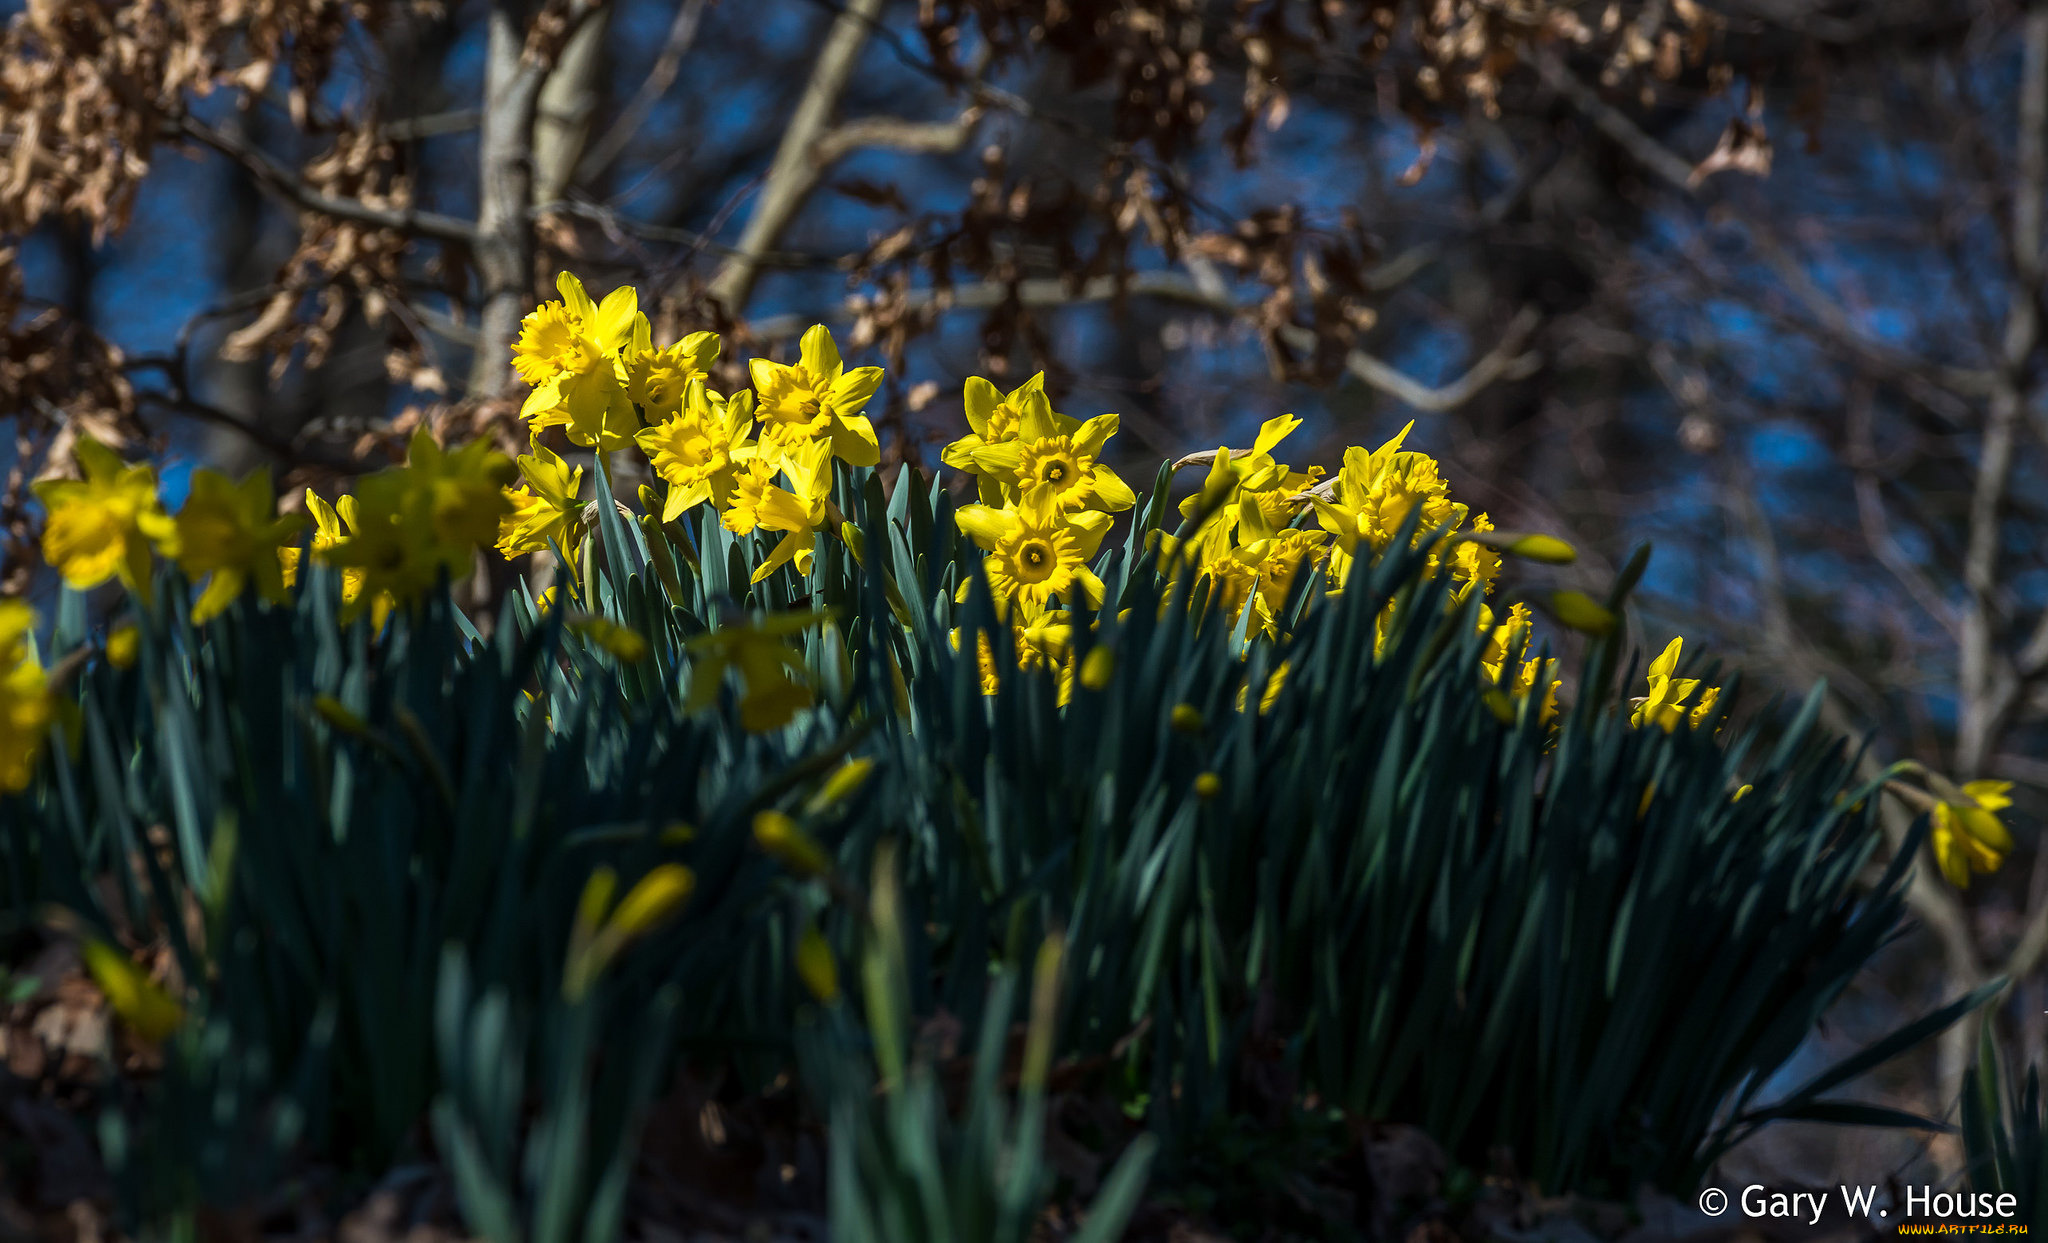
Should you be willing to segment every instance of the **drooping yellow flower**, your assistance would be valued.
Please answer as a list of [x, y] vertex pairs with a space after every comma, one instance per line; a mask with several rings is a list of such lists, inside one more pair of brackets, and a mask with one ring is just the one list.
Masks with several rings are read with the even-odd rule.
[[1179, 509], [1184, 519], [1201, 522], [1186, 543], [1186, 555], [1198, 563], [1218, 560], [1226, 555], [1238, 533], [1238, 528], [1247, 499], [1256, 505], [1266, 529], [1287, 528], [1300, 504], [1296, 497], [1321, 479], [1321, 467], [1298, 471], [1274, 459], [1273, 451], [1302, 421], [1291, 414], [1278, 416], [1263, 423], [1250, 452], [1236, 453], [1226, 447], [1217, 449], [1201, 490], [1185, 499]]
[[1003, 487], [1005, 497], [1033, 497], [1062, 512], [1089, 509], [1116, 512], [1132, 508], [1136, 497], [1128, 485], [1100, 460], [1104, 444], [1119, 428], [1120, 416], [1111, 413], [1097, 416], [1065, 432], [1045, 401], [1026, 403], [1015, 437], [973, 450], [972, 461], [982, 476], [995, 478]]
[[207, 468], [193, 472], [189, 496], [175, 518], [177, 563], [191, 580], [209, 579], [191, 611], [193, 624], [203, 624], [227, 608], [252, 583], [264, 599], [279, 604], [288, 599], [280, 550], [303, 525], [302, 515], [277, 515], [269, 468], [254, 470], [238, 484]]
[[1965, 783], [1960, 789], [1970, 802], [1942, 800], [1933, 808], [1931, 844], [1942, 872], [1957, 888], [1967, 888], [1971, 872], [1988, 873], [1998, 870], [2015, 843], [1996, 813], [2011, 806], [2011, 781], [1976, 780]]
[[28, 787], [55, 711], [44, 670], [32, 654], [29, 637], [37, 622], [33, 608], [20, 600], [0, 599], [0, 791], [19, 791]]
[[175, 553], [175, 528], [158, 503], [154, 470], [147, 464], [125, 464], [112, 450], [83, 435], [76, 442], [75, 456], [83, 477], [77, 480], [45, 480], [33, 488], [49, 513], [42, 537], [42, 554], [72, 588], [85, 591], [115, 577], [145, 598], [149, 597], [153, 543], [163, 545], [167, 555]]
[[573, 442], [607, 452], [624, 447], [641, 423], [626, 388], [627, 376], [621, 354], [646, 345], [647, 322], [638, 310], [636, 290], [626, 285], [613, 290], [600, 305], [592, 302], [579, 279], [564, 271], [558, 277], [559, 302], [544, 303], [525, 318], [513, 349], [515, 369], [533, 388], [520, 411], [535, 431], [560, 424]]
[[525, 485], [504, 490], [512, 509], [499, 519], [496, 547], [507, 560], [526, 553], [545, 551], [551, 539], [565, 551], [574, 539], [573, 533], [582, 509], [575, 499], [580, 488], [581, 468], [570, 469], [565, 460], [535, 440], [531, 453], [515, 459]]
[[871, 366], [847, 370], [827, 328], [815, 324], [802, 338], [798, 363], [789, 365], [758, 358], [750, 360], [750, 373], [756, 392], [761, 441], [789, 451], [808, 441], [828, 442], [831, 453], [855, 466], [875, 466], [879, 460], [879, 442], [871, 422], [861, 414], [884, 376], [881, 368]]
[[756, 448], [721, 520], [735, 534], [748, 534], [758, 528], [786, 533], [753, 574], [749, 582], [758, 583], [794, 560], [799, 574], [809, 575], [817, 533], [828, 521], [826, 502], [833, 482], [832, 447], [827, 440], [806, 441], [780, 455], [779, 467], [787, 488], [762, 479], [762, 462], [773, 449], [766, 441]]
[[1042, 493], [1012, 508], [1000, 509], [978, 504], [965, 506], [956, 515], [957, 526], [989, 554], [982, 564], [999, 616], [1008, 617], [1014, 606], [1020, 622], [1028, 622], [1057, 602], [1083, 597], [1092, 608], [1102, 607], [1104, 585], [1088, 566], [1113, 522], [1108, 514], [1097, 511], [1060, 513]]
[[721, 339], [715, 332], [699, 331], [664, 349], [629, 348], [624, 355], [626, 393], [648, 424], [656, 424], [671, 417], [683, 409], [690, 384], [705, 381], [721, 350]]
[[1675, 637], [1650, 667], [1648, 673], [1649, 694], [1636, 700], [1631, 720], [1633, 725], [1655, 724], [1670, 733], [1682, 721], [1689, 720], [1692, 727], [1698, 728], [1718, 700], [1719, 688], [1709, 688], [1696, 705], [1687, 706], [1686, 701], [1699, 686], [1699, 680], [1673, 677], [1681, 655], [1682, 637]]
[[964, 382], [963, 405], [971, 432], [942, 449], [941, 460], [945, 465], [977, 476], [981, 503], [1000, 506], [1005, 500], [1000, 480], [977, 463], [975, 454], [985, 448], [1003, 445], [1019, 437], [1026, 414], [1035, 412], [1054, 427], [1058, 435], [1070, 435], [1079, 428], [1079, 422], [1053, 412], [1044, 390], [1044, 372], [1038, 373], [1005, 395], [988, 380], [976, 376]]
[[753, 421], [753, 394], [743, 392], [729, 399], [710, 392], [700, 380], [691, 380], [677, 410], [663, 421], [636, 434], [636, 442], [649, 459], [653, 469], [669, 486], [661, 521], [668, 522], [707, 500], [722, 508], [730, 504], [738, 456], [746, 448]]
[[755, 733], [783, 726], [815, 701], [803, 657], [785, 639], [827, 619], [825, 613], [776, 614], [744, 625], [729, 627], [687, 640], [684, 646], [695, 658], [685, 711], [700, 712], [714, 703], [726, 671], [736, 667], [745, 686], [739, 705], [742, 726]]

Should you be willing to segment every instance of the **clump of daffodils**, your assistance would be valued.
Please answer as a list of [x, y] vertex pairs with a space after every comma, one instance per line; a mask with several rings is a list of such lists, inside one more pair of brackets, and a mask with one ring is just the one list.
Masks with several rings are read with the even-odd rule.
[[[471, 571], [480, 547], [510, 560], [546, 554], [565, 572], [539, 598], [542, 611], [566, 611], [569, 628], [627, 663], [649, 655], [646, 639], [598, 616], [583, 571], [604, 482], [620, 478], [618, 455], [652, 482], [638, 490], [645, 529], [687, 524], [662, 545], [690, 555], [697, 524], [717, 523], [745, 549], [751, 585], [784, 575], [789, 597], [803, 597], [830, 541], [861, 559], [862, 535], [834, 503], [843, 483], [880, 462], [879, 436], [866, 411], [884, 376], [879, 367], [848, 367], [826, 327], [811, 327], [792, 362], [749, 359], [744, 389], [717, 391], [722, 339], [707, 331], [659, 344], [630, 286], [594, 298], [573, 274], [560, 274], [557, 295], [523, 319], [510, 361], [530, 390], [521, 406], [528, 451], [509, 459], [482, 442], [448, 446], [419, 430], [403, 464], [362, 478], [351, 495], [304, 494], [304, 514], [279, 512], [267, 472], [235, 480], [201, 469], [176, 513], [163, 506], [153, 468], [81, 439], [75, 479], [42, 483], [44, 557], [79, 591], [117, 580], [146, 602], [160, 562], [175, 564], [194, 587], [193, 621], [201, 625], [245, 599], [284, 604], [300, 586], [305, 557], [338, 569], [344, 616], [367, 615], [372, 625]], [[1549, 536], [1508, 534], [1454, 495], [1441, 463], [1408, 445], [1413, 423], [1376, 448], [1349, 447], [1334, 472], [1282, 459], [1302, 420], [1287, 414], [1264, 422], [1247, 449], [1218, 448], [1181, 459], [1202, 478], [1180, 506], [1180, 531], [1155, 536], [1161, 574], [1255, 642], [1283, 640], [1300, 611], [1320, 608], [1405, 536], [1449, 587], [1446, 608], [1469, 610], [1480, 638], [1480, 694], [1505, 722], [1527, 711], [1547, 725], [1557, 714], [1557, 662], [1534, 655], [1534, 621], [1526, 605], [1492, 599], [1503, 555], [1567, 563], [1572, 549]], [[1111, 607], [1096, 568], [1105, 539], [1138, 498], [1107, 461], [1120, 416], [1071, 417], [1054, 409], [1041, 373], [1006, 391], [979, 377], [964, 384], [965, 432], [942, 449], [941, 462], [974, 480], [974, 499], [956, 512], [959, 531], [978, 548], [1000, 633], [973, 636], [983, 694], [998, 694], [1001, 667], [1053, 677], [1059, 703], [1111, 685], [1117, 656], [1104, 646], [1076, 659], [1075, 613]], [[709, 711], [729, 695], [746, 730], [781, 729], [815, 704], [804, 635], [831, 617], [805, 610], [732, 620], [682, 645], [690, 665], [685, 710]], [[52, 693], [29, 638], [35, 619], [25, 605], [0, 600], [0, 791], [28, 785], [53, 717]], [[1955, 884], [1999, 866], [2012, 844], [1996, 814], [2010, 804], [2003, 783], [1973, 782], [1931, 799], [1936, 857]], [[1682, 641], [1674, 638], [1652, 664], [1630, 718], [1640, 729], [1699, 729], [1714, 722], [1720, 690], [1678, 675]], [[1284, 659], [1237, 695], [1237, 712], [1271, 712], [1298, 671]], [[1557, 592], [1552, 609], [1567, 626], [1606, 634], [1616, 617], [1577, 592]], [[1375, 647], [1392, 631], [1393, 605], [1380, 615]], [[586, 938], [597, 947], [608, 924], [594, 915]]]

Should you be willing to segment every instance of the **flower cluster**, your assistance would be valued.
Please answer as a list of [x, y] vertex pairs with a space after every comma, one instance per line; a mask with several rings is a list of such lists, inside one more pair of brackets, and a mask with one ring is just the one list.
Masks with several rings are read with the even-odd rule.
[[[201, 626], [253, 592], [262, 602], [288, 603], [307, 555], [340, 571], [341, 611], [381, 629], [390, 613], [471, 572], [479, 547], [493, 547], [506, 559], [549, 553], [564, 573], [538, 597], [542, 611], [573, 602], [567, 629], [624, 664], [647, 658], [650, 641], [600, 611], [584, 572], [602, 496], [582, 496], [588, 452], [604, 486], [617, 486], [619, 453], [655, 483], [637, 489], [650, 548], [694, 561], [718, 527], [740, 540], [753, 585], [785, 572], [810, 579], [829, 539], [863, 560], [862, 535], [835, 504], [845, 472], [879, 465], [879, 438], [865, 411], [884, 376], [878, 367], [848, 368], [823, 325], [805, 332], [795, 361], [749, 360], [750, 388], [726, 394], [710, 387], [723, 342], [707, 331], [659, 346], [630, 286], [596, 300], [566, 271], [552, 300], [524, 317], [511, 362], [531, 390], [521, 408], [530, 450], [511, 460], [481, 442], [445, 447], [423, 428], [413, 435], [405, 464], [363, 477], [351, 496], [304, 494], [305, 514], [279, 513], [268, 471], [235, 480], [201, 469], [175, 514], [163, 507], [154, 471], [85, 438], [76, 447], [78, 478], [41, 483], [44, 558], [78, 591], [117, 579], [148, 605], [160, 560], [174, 564], [197, 590], [190, 617]], [[1247, 641], [1283, 641], [1301, 616], [1346, 591], [1354, 571], [1403, 544], [1446, 589], [1443, 605], [1476, 621], [1482, 698], [1507, 723], [1530, 711], [1546, 726], [1558, 715], [1556, 662], [1530, 653], [1534, 625], [1527, 605], [1489, 603], [1504, 554], [1563, 564], [1575, 554], [1554, 537], [1497, 532], [1488, 516], [1455, 499], [1440, 463], [1406, 446], [1413, 423], [1377, 448], [1348, 447], [1335, 474], [1278, 458], [1302, 420], [1288, 414], [1265, 421], [1248, 449], [1219, 448], [1180, 459], [1204, 475], [1180, 506], [1179, 530], [1151, 534], [1161, 574], [1190, 608], [1215, 612]], [[974, 479], [975, 498], [955, 513], [959, 531], [981, 550], [981, 574], [1021, 671], [1054, 675], [1058, 702], [1110, 685], [1117, 655], [1102, 645], [1075, 659], [1075, 616], [1113, 606], [1096, 568], [1106, 536], [1138, 498], [1105, 460], [1120, 417], [1110, 412], [1080, 420], [1054, 411], [1041, 374], [1006, 392], [981, 377], [964, 385], [967, 432], [942, 449], [942, 463]], [[707, 711], [731, 683], [741, 726], [755, 732], [783, 727], [816, 702], [799, 637], [830, 614], [800, 610], [732, 620], [682, 643], [691, 670], [685, 710]], [[33, 649], [34, 614], [23, 603], [0, 600], [0, 792], [27, 786], [56, 712], [49, 679]], [[1930, 777], [1934, 792], [1913, 791], [1933, 817], [1932, 851], [1955, 885], [2000, 866], [2013, 842], [1996, 814], [2010, 805], [2007, 783], [1976, 781], [1957, 787]], [[1647, 693], [1632, 700], [1631, 724], [1672, 733], [1716, 722], [1720, 690], [1678, 675], [1683, 639], [1673, 639], [1649, 667]], [[1563, 624], [1598, 636], [1613, 632], [1617, 615], [1579, 592], [1556, 591], [1550, 605]], [[1239, 688], [1237, 711], [1270, 712], [1289, 683], [1292, 660], [1281, 659], [1259, 685]], [[998, 693], [998, 635], [976, 637], [982, 693]], [[127, 668], [140, 641], [132, 622], [108, 637], [106, 659]], [[1394, 630], [1395, 603], [1379, 614], [1374, 655]], [[1201, 712], [1182, 704], [1173, 727], [1200, 733]], [[591, 947], [609, 935], [599, 912], [585, 930]]]
[[[147, 602], [158, 557], [172, 562], [201, 589], [192, 607], [192, 621], [204, 625], [252, 588], [266, 601], [285, 603], [299, 576], [304, 515], [278, 513], [270, 473], [262, 468], [236, 482], [210, 469], [194, 471], [186, 500], [174, 516], [162, 508], [154, 472], [147, 464], [127, 464], [97, 442], [81, 439], [75, 452], [82, 478], [43, 482], [36, 491], [49, 512], [42, 536], [42, 554], [74, 590], [88, 590], [116, 578]], [[407, 464], [364, 477], [358, 494], [331, 505], [310, 491], [305, 499], [314, 521], [313, 556], [344, 569], [344, 604], [353, 612], [374, 601], [379, 619], [394, 604], [416, 599], [447, 575], [454, 581], [469, 575], [476, 546], [489, 543], [507, 503], [502, 486], [510, 476], [509, 462], [481, 442], [446, 451], [423, 428], [414, 435]]]
[[[1102, 460], [1106, 443], [1119, 430], [1119, 416], [1110, 412], [1082, 422], [1053, 411], [1040, 373], [1006, 395], [979, 376], [968, 381], [962, 397], [971, 432], [944, 448], [942, 462], [976, 476], [980, 502], [962, 507], [956, 516], [959, 529], [985, 551], [984, 573], [999, 618], [1011, 623], [1020, 668], [1059, 668], [1062, 701], [1072, 692], [1071, 631], [1065, 605], [1078, 598], [1094, 609], [1103, 605], [1103, 583], [1090, 567], [1117, 514], [1135, 505], [1135, 493]], [[983, 635], [980, 662], [985, 689], [994, 690], [994, 655]]]

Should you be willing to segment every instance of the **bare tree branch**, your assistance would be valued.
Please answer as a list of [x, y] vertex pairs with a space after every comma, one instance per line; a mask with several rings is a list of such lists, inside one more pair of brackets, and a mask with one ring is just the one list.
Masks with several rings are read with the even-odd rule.
[[473, 243], [477, 236], [476, 226], [468, 221], [436, 213], [411, 209], [390, 210], [371, 207], [356, 199], [332, 197], [312, 189], [297, 172], [255, 147], [185, 114], [177, 118], [176, 131], [243, 165], [260, 187], [294, 206], [337, 219], [395, 231], [410, 236], [463, 244]]
[[882, 4], [880, 0], [853, 0], [831, 25], [809, 82], [783, 135], [735, 253], [723, 264], [711, 282], [710, 293], [729, 310], [737, 311], [747, 300], [760, 269], [756, 256], [770, 248], [793, 218], [822, 172], [814, 147], [828, 125]]
[[[1072, 306], [1137, 296], [1177, 303], [1227, 317], [1250, 316], [1251, 309], [1236, 304], [1220, 286], [1205, 287], [1202, 281], [1174, 272], [1152, 271], [1131, 274], [1122, 281], [1110, 276], [1095, 277], [1075, 289], [1059, 278], [1032, 278], [1015, 283], [987, 282], [944, 290], [919, 289], [905, 294], [901, 306], [909, 312], [991, 309], [1013, 298], [1030, 309]], [[1438, 388], [1425, 385], [1363, 350], [1353, 349], [1345, 355], [1346, 370], [1374, 389], [1427, 413], [1440, 413], [1463, 405], [1496, 380], [1523, 378], [1541, 361], [1538, 355], [1522, 350], [1541, 318], [1534, 308], [1525, 308], [1514, 317], [1498, 343], [1463, 374]], [[816, 316], [782, 315], [754, 320], [749, 326], [751, 334], [766, 341], [798, 336]], [[1315, 349], [1318, 339], [1313, 329], [1286, 325], [1278, 333], [1289, 345], [1305, 351]], [[851, 301], [832, 312], [842, 317], [858, 316], [864, 304]]]
[[616, 161], [639, 130], [657, 102], [674, 82], [683, 59], [694, 43], [708, 0], [681, 0], [662, 48], [648, 74], [613, 123], [584, 157], [577, 169], [577, 180], [587, 184], [593, 182]]

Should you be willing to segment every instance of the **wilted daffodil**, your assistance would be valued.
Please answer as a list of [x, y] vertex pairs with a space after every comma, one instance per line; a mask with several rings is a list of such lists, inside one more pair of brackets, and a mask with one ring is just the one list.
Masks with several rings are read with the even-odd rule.
[[778, 614], [692, 638], [684, 644], [695, 659], [685, 711], [702, 712], [714, 703], [727, 669], [737, 668], [744, 686], [739, 705], [742, 726], [753, 733], [778, 728], [814, 702], [803, 657], [784, 640], [827, 619], [824, 613]]
[[263, 598], [277, 604], [288, 599], [280, 550], [304, 524], [301, 515], [277, 516], [269, 469], [263, 467], [236, 484], [214, 470], [202, 469], [193, 474], [189, 496], [174, 520], [177, 565], [194, 581], [208, 576], [207, 584], [192, 608], [192, 622], [201, 625], [224, 610], [252, 583]]
[[988, 380], [976, 376], [965, 381], [963, 400], [970, 433], [946, 446], [940, 456], [943, 464], [978, 476], [980, 501], [999, 506], [1004, 500], [1000, 480], [978, 464], [975, 455], [982, 449], [1005, 444], [1019, 437], [1026, 414], [1034, 412], [1053, 426], [1059, 434], [1070, 434], [1079, 427], [1079, 422], [1053, 412], [1044, 390], [1044, 375], [1042, 371], [1005, 395]]
[[507, 559], [526, 553], [547, 550], [550, 540], [567, 550], [582, 507], [575, 500], [580, 487], [581, 468], [570, 468], [562, 458], [536, 441], [530, 454], [515, 459], [524, 485], [505, 490], [512, 509], [500, 518], [496, 546]]
[[879, 442], [871, 422], [861, 414], [884, 376], [881, 368], [871, 366], [847, 370], [827, 328], [816, 324], [802, 336], [799, 361], [792, 366], [758, 358], [750, 360], [750, 373], [755, 388], [763, 443], [792, 450], [806, 441], [828, 442], [832, 454], [855, 466], [875, 466], [879, 460]]
[[1633, 725], [1655, 724], [1669, 733], [1689, 717], [1691, 726], [1697, 729], [1718, 701], [1719, 687], [1707, 688], [1697, 704], [1688, 706], [1685, 702], [1699, 686], [1699, 679], [1682, 679], [1673, 677], [1681, 655], [1682, 637], [1675, 637], [1648, 669], [1649, 694], [1636, 700], [1631, 720]]
[[810, 573], [816, 532], [827, 522], [826, 500], [832, 485], [831, 447], [828, 441], [807, 441], [780, 456], [780, 472], [790, 485], [786, 488], [764, 478], [763, 466], [771, 449], [767, 442], [757, 447], [723, 517], [724, 526], [737, 534], [748, 534], [758, 528], [786, 533], [753, 573], [750, 582], [758, 583], [793, 560], [800, 575]]
[[661, 521], [672, 521], [691, 508], [708, 501], [722, 508], [730, 503], [738, 453], [747, 446], [753, 423], [754, 398], [750, 393], [737, 394], [729, 399], [710, 392], [701, 380], [691, 380], [675, 413], [636, 434], [636, 442], [647, 456], [655, 473], [669, 486]]
[[637, 291], [626, 285], [613, 290], [600, 305], [593, 302], [577, 277], [563, 271], [557, 278], [562, 300], [543, 304], [525, 318], [513, 350], [515, 371], [534, 388], [520, 411], [535, 430], [560, 424], [573, 442], [607, 452], [624, 447], [641, 424], [627, 391], [622, 354], [645, 334], [645, 319], [638, 313]]
[[163, 544], [167, 553], [174, 552], [175, 529], [158, 502], [154, 470], [147, 464], [126, 465], [112, 450], [85, 436], [78, 439], [74, 455], [84, 477], [77, 480], [45, 480], [33, 488], [49, 513], [42, 537], [43, 558], [60, 572], [69, 587], [87, 590], [115, 577], [146, 598], [149, 593], [153, 543]]
[[0, 791], [21, 791], [30, 781], [54, 712], [45, 672], [33, 656], [29, 638], [37, 619], [31, 607], [20, 600], [0, 599]]
[[1064, 430], [1043, 400], [1025, 406], [1015, 438], [974, 450], [971, 459], [982, 475], [995, 478], [1004, 486], [1006, 496], [1033, 499], [1062, 512], [1087, 509], [1115, 512], [1131, 508], [1136, 498], [1129, 486], [1099, 459], [1105, 443], [1119, 428], [1118, 414], [1097, 415], [1068, 432]]
[[1007, 510], [977, 504], [963, 507], [955, 516], [959, 528], [989, 553], [983, 568], [1000, 617], [1009, 617], [1014, 606], [1019, 622], [1029, 622], [1055, 603], [1080, 595], [1092, 607], [1100, 608], [1105, 587], [1088, 566], [1113, 522], [1108, 514], [1095, 511], [1062, 513], [1042, 494]]
[[2010, 781], [1976, 780], [1965, 783], [1959, 791], [1968, 801], [1943, 798], [1932, 810], [1931, 844], [1942, 873], [1959, 888], [1966, 888], [1972, 872], [1985, 873], [1996, 872], [2014, 846], [2013, 839], [1996, 814], [2012, 805]]

